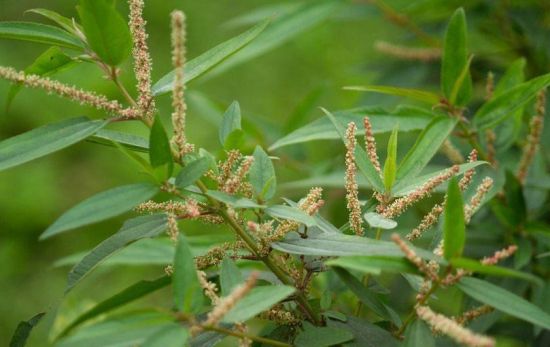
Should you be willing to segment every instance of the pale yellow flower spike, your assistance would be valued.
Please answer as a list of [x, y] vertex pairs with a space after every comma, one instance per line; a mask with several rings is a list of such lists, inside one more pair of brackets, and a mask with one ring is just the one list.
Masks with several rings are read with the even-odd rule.
[[378, 157], [377, 152], [377, 147], [376, 142], [374, 137], [371, 123], [369, 117], [364, 117], [365, 141], [366, 152], [371, 162], [379, 174], [381, 172], [381, 168]]
[[537, 95], [536, 107], [535, 114], [532, 118], [530, 124], [530, 132], [528, 138], [527, 144], [524, 146], [522, 158], [521, 158], [517, 176], [520, 183], [524, 183], [530, 166], [538, 149], [543, 128], [546, 102], [546, 95], [545, 90], [541, 90]]
[[377, 41], [375, 44], [375, 49], [381, 52], [400, 59], [407, 60], [414, 60], [418, 61], [427, 62], [433, 61], [439, 59], [441, 55], [441, 49], [437, 48], [426, 48], [408, 47], [397, 45], [384, 41]]
[[361, 211], [358, 196], [358, 186], [356, 179], [355, 149], [357, 144], [355, 137], [357, 127], [354, 122], [350, 122], [347, 127], [346, 134], [346, 147], [347, 149], [345, 159], [346, 167], [345, 182], [347, 205], [349, 212], [349, 220], [351, 228], [357, 236], [365, 234], [362, 228]]

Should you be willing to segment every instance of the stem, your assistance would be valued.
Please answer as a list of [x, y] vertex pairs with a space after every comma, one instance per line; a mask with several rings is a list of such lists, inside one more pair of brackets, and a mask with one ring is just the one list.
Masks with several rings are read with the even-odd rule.
[[273, 346], [282, 347], [292, 347], [292, 345], [279, 341], [271, 339], [258, 336], [251, 335], [244, 333], [242, 333], [227, 329], [219, 327], [211, 326], [205, 326], [204, 329], [207, 330], [214, 331], [225, 334], [241, 338], [247, 338], [251, 340], [266, 344]]

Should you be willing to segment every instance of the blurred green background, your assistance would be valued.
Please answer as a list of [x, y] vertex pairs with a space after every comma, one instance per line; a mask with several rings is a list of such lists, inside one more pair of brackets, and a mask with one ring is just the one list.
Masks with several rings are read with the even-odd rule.
[[[342, 86], [368, 83], [376, 80], [384, 83], [437, 89], [439, 63], [399, 62], [374, 50], [376, 40], [421, 46], [422, 42], [409, 30], [394, 23], [369, 1], [342, 1], [347, 4], [326, 20], [273, 50], [212, 77], [206, 76], [189, 84], [189, 136], [192, 142], [211, 150], [218, 151], [216, 122], [222, 110], [234, 100], [239, 100], [246, 121], [271, 129], [271, 135], [255, 139], [263, 145], [270, 145], [277, 137], [321, 115], [318, 106], [336, 110], [374, 104], [391, 104], [395, 99], [343, 91]], [[85, 142], [58, 153], [0, 173], [0, 345], [6, 345], [17, 323], [41, 311], [54, 311], [62, 299], [68, 268], [52, 266], [57, 259], [90, 248], [118, 229], [125, 217], [98, 224], [42, 242], [37, 238], [62, 212], [88, 196], [115, 186], [142, 180], [134, 165], [114, 149]], [[470, 42], [476, 56], [473, 79], [482, 80], [477, 89], [482, 89], [484, 73], [490, 69], [499, 74], [505, 65], [520, 55], [527, 56], [530, 76], [548, 71], [548, 33], [550, 13], [548, 1], [388, 1], [393, 8], [408, 13], [436, 38], [441, 37], [447, 17], [458, 6], [465, 5], [469, 21], [478, 34]], [[278, 0], [170, 0], [156, 1], [148, 0], [145, 13], [150, 35], [149, 41], [154, 65], [154, 82], [170, 70], [169, 13], [176, 8], [184, 10], [187, 16], [188, 57], [193, 58], [217, 44], [244, 31], [248, 26], [231, 25], [230, 20], [265, 6], [280, 4]], [[0, 139], [4, 139], [52, 121], [80, 115], [100, 117], [100, 113], [37, 90], [22, 90], [8, 111], [4, 106], [9, 83], [0, 80]], [[283, 158], [276, 167], [284, 181], [309, 177], [313, 173], [304, 171], [298, 162], [284, 161], [286, 157], [305, 159], [318, 163], [315, 170], [322, 171], [335, 160], [326, 156], [331, 153], [342, 155], [342, 150], [332, 142], [317, 142], [312, 145], [293, 147], [275, 153]], [[89, 298], [105, 297], [104, 287], [114, 294], [116, 288], [123, 288], [144, 273], [155, 276], [160, 269], [125, 268], [93, 276], [69, 297], [84, 305]], [[0, 0], [0, 20], [45, 21], [34, 14], [24, 12], [29, 9], [44, 7], [70, 17], [76, 17], [75, 0], [40, 1], [36, 0]], [[59, 80], [103, 93], [113, 98], [121, 98], [115, 88], [104, 79], [96, 65], [83, 64], [54, 76]], [[48, 47], [34, 43], [0, 40], [0, 65], [8, 65], [22, 70]], [[514, 37], [507, 39], [504, 26], [499, 26], [493, 13], [501, 13], [504, 22], [527, 22], [524, 36], [516, 42]], [[37, 330], [33, 340], [38, 346], [43, 345], [47, 334], [48, 321]], [[160, 110], [168, 123], [170, 99], [165, 95], [158, 100]], [[123, 66], [123, 81], [132, 90], [131, 63], [129, 59]], [[285, 196], [298, 197], [303, 191], [282, 191]], [[127, 14], [127, 7], [124, 1], [118, 1], [120, 11]], [[507, 18], [511, 11], [520, 19]], [[334, 212], [337, 216], [343, 207], [337, 206]], [[339, 189], [330, 194], [343, 194]], [[504, 42], [493, 41], [495, 36]]]

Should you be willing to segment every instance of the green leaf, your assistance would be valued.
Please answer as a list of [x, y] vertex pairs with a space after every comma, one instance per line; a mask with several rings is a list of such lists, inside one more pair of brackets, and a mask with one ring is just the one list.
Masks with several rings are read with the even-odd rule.
[[80, 117], [61, 121], [37, 128], [25, 133], [21, 134], [0, 142], [0, 171], [11, 167], [16, 166], [46, 155], [64, 148], [76, 143], [86, 138], [105, 126], [108, 122], [101, 120], [90, 120], [85, 117]]
[[[367, 320], [351, 316], [348, 316], [346, 321], [344, 322], [336, 320], [328, 320], [328, 326], [342, 328], [346, 329], [353, 333], [354, 340], [344, 344], [345, 347], [396, 347], [401, 345], [391, 334], [391, 333], [377, 325], [371, 323]], [[425, 346], [417, 346], [421, 347]]]
[[316, 224], [316, 222], [314, 218], [303, 211], [295, 207], [283, 205], [275, 205], [269, 207], [265, 209], [265, 212], [272, 217], [284, 219], [291, 220], [301, 223], [307, 226], [312, 226]]
[[220, 275], [220, 282], [221, 292], [222, 296], [226, 296], [230, 294], [233, 289], [245, 281], [241, 272], [233, 260], [229, 257], [225, 257], [222, 262], [221, 266]]
[[131, 134], [113, 130], [105, 129], [101, 129], [86, 140], [88, 141], [109, 146], [114, 146], [113, 142], [115, 142], [130, 150], [140, 152], [147, 153], [149, 150], [149, 143], [148, 139], [138, 136]]
[[349, 330], [333, 327], [316, 327], [306, 321], [302, 327], [303, 330], [298, 333], [294, 342], [295, 346], [300, 347], [325, 347], [339, 345], [354, 338], [354, 336]]
[[242, 129], [241, 124], [241, 113], [239, 104], [237, 101], [233, 101], [224, 114], [223, 117], [222, 123], [219, 129], [219, 139], [222, 146], [226, 148], [227, 141], [230, 136], [234, 131]]
[[32, 9], [25, 11], [26, 12], [34, 13], [42, 16], [54, 22], [64, 29], [68, 32], [76, 36], [77, 36], [77, 29], [82, 31], [81, 26], [71, 19], [65, 17], [54, 11], [46, 9], [40, 8]]
[[132, 45], [132, 38], [128, 27], [125, 20], [117, 11], [115, 7], [115, 2], [111, 0], [80, 0], [77, 9], [81, 20], [84, 33], [90, 46], [93, 50], [100, 58], [111, 66], [115, 66], [119, 64], [129, 56]]
[[493, 307], [497, 310], [526, 321], [546, 329], [550, 329], [550, 315], [538, 307], [517, 295], [489, 282], [475, 278], [469, 277], [461, 279], [457, 286], [462, 291], [469, 296], [478, 301]]
[[361, 91], [366, 92], [373, 92], [392, 95], [396, 96], [400, 96], [427, 103], [431, 105], [435, 105], [441, 102], [441, 97], [437, 94], [422, 90], [389, 86], [377, 85], [369, 85], [367, 86], [352, 86], [344, 87], [345, 90]]
[[[441, 88], [443, 93], [448, 100], [456, 99], [455, 105], [461, 106], [467, 103], [471, 97], [472, 91], [472, 81], [467, 67], [468, 63], [467, 32], [466, 17], [463, 9], [459, 8], [454, 13], [449, 22], [446, 32], [442, 57], [441, 78]], [[461, 86], [453, 97], [453, 89], [457, 85]], [[466, 75], [462, 77], [463, 83], [457, 83], [461, 78], [462, 71], [466, 71]]]
[[247, 198], [240, 197], [223, 192], [220, 191], [208, 190], [207, 195], [234, 208], [265, 208], [265, 205], [260, 205], [252, 200]]
[[76, 37], [59, 28], [53, 26], [30, 22], [0, 22], [0, 38], [28, 41], [65, 47], [81, 51], [84, 49], [84, 44]]
[[101, 263], [115, 252], [136, 241], [145, 238], [151, 238], [157, 236], [166, 230], [167, 220], [165, 214], [156, 214], [137, 217], [126, 221], [120, 230], [116, 233], [103, 241], [77, 263], [71, 270], [68, 275], [68, 279], [67, 283], [66, 292], [70, 291], [73, 287]]
[[527, 272], [523, 272], [508, 268], [494, 265], [485, 265], [474, 259], [462, 258], [454, 258], [449, 260], [450, 264], [456, 268], [460, 268], [482, 274], [497, 276], [502, 277], [509, 277], [523, 279], [534, 283], [542, 286], [542, 280], [539, 278]]
[[465, 225], [463, 201], [461, 191], [456, 177], [453, 177], [450, 181], [448, 186], [447, 195], [443, 221], [444, 243], [444, 258], [449, 259], [461, 256], [464, 248], [465, 240]]
[[[270, 21], [266, 20], [243, 33], [224, 42], [218, 45], [185, 64], [184, 69], [184, 82], [187, 83], [199, 77], [231, 56], [247, 45], [253, 40], [265, 29]], [[152, 88], [153, 95], [159, 95], [171, 92], [173, 88], [174, 70], [160, 79]]]
[[160, 117], [155, 117], [155, 119], [151, 129], [149, 140], [149, 157], [151, 165], [155, 168], [161, 166], [166, 165], [167, 171], [166, 177], [169, 177], [171, 175], [173, 168], [173, 161], [170, 143], [168, 137], [161, 120]]
[[209, 160], [203, 157], [190, 162], [184, 166], [176, 178], [175, 182], [176, 186], [183, 189], [191, 185], [200, 179], [202, 176], [208, 169], [210, 165]]
[[[417, 107], [407, 106], [399, 106], [395, 110], [390, 111], [376, 107], [365, 107], [357, 109], [347, 110], [334, 112], [334, 116], [341, 127], [345, 127], [349, 122], [355, 122], [358, 129], [358, 135], [362, 135], [364, 131], [363, 118], [368, 114], [372, 124], [372, 128], [374, 135], [391, 131], [397, 125], [401, 132], [405, 131], [420, 130], [424, 129], [435, 115], [431, 112]], [[322, 117], [290, 133], [276, 141], [269, 149], [272, 150], [285, 146], [317, 140], [328, 140], [341, 138], [330, 119], [326, 117]]]
[[515, 175], [511, 171], [507, 170], [505, 174], [506, 179], [504, 185], [505, 201], [499, 200], [493, 200], [491, 206], [493, 211], [500, 221], [509, 228], [518, 228], [527, 221], [527, 207], [523, 191], [523, 187]]
[[397, 180], [400, 185], [404, 185], [403, 181], [406, 182], [415, 178], [424, 168], [438, 151], [441, 146], [451, 133], [457, 121], [447, 117], [437, 117], [422, 131], [417, 140], [400, 164], [397, 173]]
[[238, 301], [236, 305], [223, 317], [223, 322], [230, 323], [244, 322], [275, 305], [295, 292], [295, 288], [289, 286], [277, 285], [271, 285], [269, 286], [262, 286], [253, 288], [245, 297]]
[[326, 262], [326, 265], [344, 268], [368, 274], [379, 275], [383, 272], [394, 273], [408, 273], [417, 274], [419, 270], [406, 259], [404, 258], [384, 256], [345, 256], [330, 260]]
[[176, 309], [181, 312], [194, 314], [200, 312], [202, 305], [202, 300], [203, 296], [197, 273], [193, 256], [191, 249], [184, 235], [179, 233], [174, 260], [173, 287], [173, 296]]
[[397, 146], [398, 128], [396, 127], [392, 132], [389, 139], [387, 149], [387, 156], [385, 161], [383, 174], [384, 176], [384, 184], [386, 192], [390, 192], [393, 185], [395, 181], [397, 168]]
[[550, 85], [550, 74], [545, 74], [518, 85], [506, 91], [487, 102], [477, 111], [473, 119], [475, 127], [480, 130], [491, 128], [514, 115], [515, 111], [521, 108], [527, 103], [535, 97], [540, 90]]
[[141, 346], [146, 347], [182, 347], [187, 346], [187, 341], [190, 336], [186, 328], [180, 324], [174, 323], [161, 329], [155, 333], [145, 340]]
[[98, 303], [80, 315], [72, 322], [59, 334], [57, 338], [65, 336], [75, 328], [85, 322], [127, 304], [165, 287], [171, 283], [171, 277], [167, 276], [164, 276], [152, 281], [142, 280], [126, 288], [113, 296], [106, 299]]
[[368, 212], [364, 214], [364, 218], [371, 228], [378, 228], [386, 230], [394, 229], [397, 225], [397, 224], [398, 223], [393, 220], [386, 218], [379, 214], [374, 212]]
[[9, 347], [24, 347], [31, 332], [34, 327], [38, 324], [45, 314], [44, 312], [37, 314], [27, 321], [23, 321], [19, 323], [10, 341]]
[[253, 154], [254, 160], [248, 174], [249, 180], [253, 187], [255, 192], [259, 199], [263, 200], [264, 199], [268, 200], [274, 196], [276, 192], [276, 179], [275, 170], [272, 162], [267, 153], [258, 145], [255, 149]]
[[403, 347], [420, 347], [418, 346], [427, 347], [435, 347], [435, 339], [429, 327], [423, 321], [419, 319], [415, 319], [407, 328], [405, 332], [405, 337]]
[[510, 89], [524, 82], [525, 80], [525, 73], [524, 73], [526, 62], [525, 58], [519, 58], [509, 65], [504, 74], [499, 80], [494, 90], [494, 96], [500, 95]]
[[[468, 59], [466, 64], [454, 84], [449, 99], [449, 103], [452, 105], [458, 104], [457, 103], [458, 98], [465, 96], [460, 94], [459, 93], [464, 92], [461, 90], [466, 82], [471, 84], [470, 68], [471, 62], [474, 59], [472, 54]], [[470, 87], [469, 95], [465, 97], [466, 101], [462, 102], [465, 104], [471, 97], [471, 87]]]
[[[59, 48], [55, 46], [49, 48], [39, 56], [37, 58], [31, 65], [24, 70], [25, 74], [29, 74], [43, 76], [49, 76], [71, 65], [75, 62]], [[23, 87], [18, 84], [16, 85], [12, 85], [8, 93], [6, 104], [6, 109], [9, 109], [11, 103], [19, 91]]]
[[63, 232], [108, 219], [119, 215], [130, 210], [138, 204], [147, 200], [154, 196], [160, 190], [156, 186], [146, 183], [138, 183], [119, 187], [108, 190], [95, 195], [81, 202], [67, 211], [52, 224], [40, 237], [41, 240], [45, 239]]

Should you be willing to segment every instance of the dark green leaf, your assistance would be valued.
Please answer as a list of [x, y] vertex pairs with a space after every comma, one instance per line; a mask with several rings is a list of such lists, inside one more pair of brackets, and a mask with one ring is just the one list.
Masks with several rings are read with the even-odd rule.
[[202, 288], [200, 285], [192, 252], [184, 234], [179, 233], [174, 260], [173, 287], [173, 296], [176, 309], [184, 313], [193, 314], [200, 312], [203, 301]]
[[238, 301], [236, 305], [224, 316], [223, 321], [227, 323], [232, 323], [243, 322], [270, 308], [295, 292], [295, 288], [289, 286], [277, 285], [272, 285], [268, 286], [262, 286], [253, 288], [245, 297]]
[[449, 183], [447, 193], [447, 198], [445, 207], [443, 223], [444, 241], [444, 258], [449, 259], [461, 256], [464, 248], [465, 240], [465, 226], [464, 209], [462, 195], [457, 180], [454, 176]]
[[138, 204], [147, 200], [154, 196], [160, 190], [156, 186], [146, 183], [141, 183], [137, 184], [127, 185], [108, 190], [95, 195], [81, 202], [67, 211], [52, 224], [40, 237], [40, 239], [45, 239], [60, 233], [104, 220], [117, 216], [130, 210]]
[[67, 147], [86, 138], [105, 126], [107, 122], [102, 120], [90, 120], [85, 117], [79, 117], [65, 120], [47, 125], [16, 136], [0, 142], [0, 170], [19, 165]]
[[149, 150], [149, 143], [148, 139], [138, 136], [131, 134], [113, 130], [105, 129], [101, 129], [92, 136], [88, 138], [88, 141], [105, 145], [109, 146], [113, 146], [113, 141], [121, 145], [130, 150], [134, 151], [147, 153]]
[[119, 250], [132, 243], [143, 238], [151, 238], [157, 236], [165, 231], [167, 222], [165, 214], [157, 214], [142, 216], [126, 221], [120, 230], [112, 236], [103, 241], [77, 263], [71, 270], [68, 275], [68, 279], [67, 283], [66, 292], [70, 291], [75, 285], [106, 259]]
[[194, 183], [201, 178], [203, 174], [207, 171], [210, 165], [208, 159], [203, 157], [198, 159], [191, 162], [186, 165], [182, 169], [176, 178], [175, 184], [180, 188], [185, 188]]
[[429, 327], [420, 319], [416, 319], [406, 328], [404, 343], [403, 347], [435, 347], [435, 339]]
[[527, 272], [523, 272], [508, 268], [494, 265], [483, 265], [480, 261], [472, 259], [464, 258], [453, 258], [448, 261], [456, 268], [460, 268], [482, 274], [497, 276], [502, 277], [509, 277], [523, 279], [541, 285], [543, 280]]
[[330, 260], [326, 262], [327, 265], [345, 268], [350, 270], [359, 271], [363, 273], [378, 275], [383, 272], [398, 273], [410, 273], [417, 274], [418, 272], [417, 268], [412, 265], [409, 261], [404, 258], [385, 256], [345, 256]]
[[546, 329], [550, 329], [550, 315], [531, 303], [517, 295], [506, 290], [501, 287], [486, 281], [470, 277], [465, 277], [456, 285], [459, 289], [469, 296], [478, 301], [493, 307], [497, 310], [526, 321]]
[[237, 101], [233, 101], [224, 114], [223, 117], [222, 123], [219, 130], [219, 139], [222, 146], [226, 147], [226, 143], [229, 137], [234, 131], [242, 129], [241, 124], [241, 113], [239, 104]]
[[68, 18], [63, 16], [56, 12], [51, 10], [40, 8], [32, 9], [25, 11], [40, 15], [54, 22], [67, 31], [73, 35], [77, 35], [77, 29], [81, 31], [81, 26], [74, 21]]
[[121, 63], [130, 53], [132, 45], [132, 38], [128, 27], [124, 18], [116, 10], [114, 1], [110, 0], [80, 0], [77, 8], [82, 24], [83, 29], [89, 45], [100, 58], [111, 66], [115, 66]]
[[394, 128], [391, 134], [388, 142], [387, 151], [387, 155], [383, 170], [384, 180], [384, 184], [386, 192], [390, 192], [393, 185], [395, 181], [397, 170], [397, 146], [398, 128]]
[[182, 324], [174, 323], [165, 327], [164, 327], [155, 333], [145, 340], [141, 346], [146, 347], [182, 347], [187, 346], [187, 341], [189, 337], [189, 334], [186, 328]]
[[0, 38], [3, 38], [36, 42], [51, 45], [55, 45], [69, 48], [81, 51], [84, 49], [84, 44], [76, 37], [59, 28], [53, 26], [30, 22], [0, 22]]
[[227, 296], [233, 289], [245, 281], [241, 272], [233, 260], [229, 257], [225, 257], [222, 262], [221, 266], [220, 275], [220, 284], [222, 296]]
[[173, 162], [171, 148], [169, 140], [166, 132], [160, 119], [160, 117], [156, 117], [150, 132], [149, 143], [149, 157], [151, 165], [156, 168], [160, 166], [167, 165], [167, 176], [171, 176], [170, 175], [173, 169]]
[[344, 322], [336, 320], [329, 320], [326, 325], [333, 327], [344, 328], [353, 333], [354, 340], [343, 344], [344, 347], [396, 347], [400, 345], [398, 341], [386, 330], [363, 319], [351, 316], [348, 316], [346, 321]]
[[389, 86], [375, 85], [371, 85], [367, 86], [352, 86], [344, 87], [344, 89], [349, 90], [369, 92], [373, 92], [392, 95], [405, 97], [427, 103], [431, 105], [435, 105], [439, 103], [441, 99], [439, 95], [427, 91], [415, 89], [405, 88]]
[[306, 321], [302, 327], [303, 330], [299, 332], [294, 342], [295, 346], [300, 347], [325, 347], [337, 345], [353, 339], [353, 335], [349, 330], [335, 327], [316, 327]]
[[276, 191], [276, 181], [275, 170], [272, 161], [264, 150], [259, 146], [257, 146], [253, 154], [254, 160], [248, 175], [251, 183], [257, 196], [261, 199], [269, 199], [273, 197]]
[[24, 347], [31, 332], [34, 327], [38, 324], [45, 314], [46, 313], [38, 313], [27, 321], [23, 321], [19, 323], [10, 341], [9, 347]]

